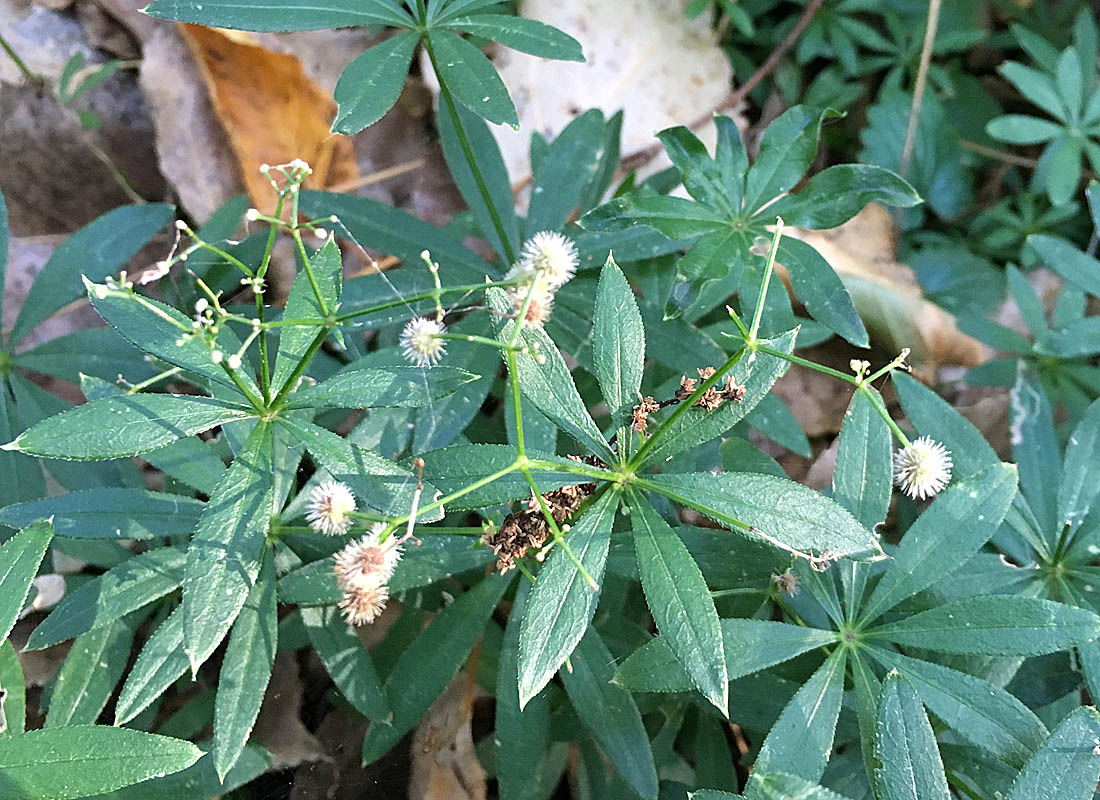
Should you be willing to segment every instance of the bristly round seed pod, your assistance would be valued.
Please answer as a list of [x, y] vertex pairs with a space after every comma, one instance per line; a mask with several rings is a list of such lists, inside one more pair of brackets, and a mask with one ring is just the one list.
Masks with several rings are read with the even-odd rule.
[[896, 453], [894, 459], [894, 484], [904, 491], [910, 498], [922, 500], [933, 496], [943, 489], [950, 482], [953, 464], [949, 451], [940, 443], [926, 435], [917, 439]]
[[338, 605], [348, 623], [355, 626], [371, 623], [377, 619], [384, 610], [389, 597], [389, 589], [385, 583], [374, 582], [352, 585], [344, 588], [344, 594]]
[[389, 580], [402, 556], [402, 547], [393, 535], [385, 542], [380, 542], [380, 535], [383, 525], [380, 523], [375, 525], [371, 532], [357, 540], [351, 542], [336, 554], [334, 570], [341, 585], [367, 581], [373, 576], [380, 576], [384, 582]]
[[353, 522], [350, 513], [356, 510], [355, 496], [347, 485], [336, 481], [324, 481], [311, 491], [309, 504], [307, 508], [306, 518], [313, 530], [328, 535], [341, 535], [347, 532]]
[[358, 625], [370, 623], [380, 615], [389, 597], [388, 583], [402, 555], [400, 541], [392, 536], [384, 542], [379, 540], [385, 525], [377, 523], [370, 533], [346, 545], [334, 558], [334, 571], [343, 596], [339, 604], [349, 624]]
[[524, 244], [519, 261], [510, 273], [510, 277], [518, 278], [525, 283], [542, 276], [550, 290], [555, 290], [570, 280], [574, 275], [579, 264], [579, 255], [576, 247], [571, 240], [559, 233], [551, 231], [542, 231], [535, 234]]
[[445, 353], [445, 340], [438, 337], [446, 331], [445, 326], [439, 321], [424, 317], [416, 317], [408, 322], [399, 337], [399, 341], [403, 354], [408, 361], [419, 366], [434, 366]]

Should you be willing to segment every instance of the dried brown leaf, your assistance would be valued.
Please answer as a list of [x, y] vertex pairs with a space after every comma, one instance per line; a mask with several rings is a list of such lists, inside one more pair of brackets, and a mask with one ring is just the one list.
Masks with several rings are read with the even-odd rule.
[[276, 165], [300, 158], [310, 164], [314, 172], [306, 182], [306, 187], [321, 188], [352, 179], [357, 175], [354, 150], [350, 140], [328, 130], [336, 109], [332, 96], [307, 77], [299, 58], [265, 49], [249, 34], [180, 23], [179, 29], [197, 62], [217, 115], [227, 133], [247, 189], [254, 205], [266, 214], [274, 213], [275, 199], [268, 180], [258, 171], [262, 164]]

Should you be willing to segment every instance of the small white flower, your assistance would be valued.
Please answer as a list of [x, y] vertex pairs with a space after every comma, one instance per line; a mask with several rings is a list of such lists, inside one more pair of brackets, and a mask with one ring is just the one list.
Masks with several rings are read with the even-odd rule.
[[231, 354], [227, 360], [227, 364], [230, 369], [239, 369], [242, 364], [242, 360], [240, 356], [236, 354]]
[[894, 484], [913, 499], [925, 499], [939, 493], [950, 481], [953, 464], [949, 451], [940, 443], [927, 436], [917, 439], [894, 454]]
[[520, 260], [508, 275], [526, 282], [538, 275], [544, 276], [549, 289], [554, 290], [568, 282], [573, 276], [579, 264], [579, 254], [573, 242], [558, 232], [543, 231], [534, 235], [524, 244]]
[[396, 537], [392, 536], [383, 543], [379, 541], [383, 524], [379, 523], [372, 527], [371, 532], [356, 540], [351, 542], [335, 555], [335, 565], [334, 569], [341, 587], [368, 583], [376, 579], [385, 582], [389, 580], [402, 556], [402, 548]]
[[329, 535], [340, 535], [346, 533], [352, 523], [350, 515], [356, 508], [355, 496], [346, 484], [334, 481], [324, 481], [312, 490], [306, 516], [307, 521], [314, 530]]
[[545, 282], [541, 279], [537, 279], [533, 292], [529, 286], [513, 287], [510, 291], [510, 296], [516, 315], [522, 310], [529, 291], [531, 295], [524, 318], [525, 327], [542, 328], [549, 319], [552, 313], [554, 300], [554, 293], [545, 286]]
[[371, 623], [379, 617], [384, 610], [389, 597], [389, 587], [383, 582], [375, 581], [368, 584], [352, 585], [344, 588], [344, 594], [338, 605], [342, 612], [347, 623], [356, 626]]
[[419, 366], [427, 366], [436, 364], [445, 353], [445, 341], [438, 336], [446, 331], [444, 325], [436, 320], [424, 317], [416, 317], [407, 323], [400, 336], [399, 340], [403, 353], [407, 360]]

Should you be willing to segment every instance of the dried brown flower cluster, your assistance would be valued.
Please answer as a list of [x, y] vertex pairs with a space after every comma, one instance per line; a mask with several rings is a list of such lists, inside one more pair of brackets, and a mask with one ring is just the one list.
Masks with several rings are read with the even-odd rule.
[[[696, 389], [698, 383], [697, 379], [681, 376], [680, 385], [672, 399], [659, 403], [651, 397], [640, 397], [640, 401], [632, 410], [631, 428], [638, 433], [647, 432], [649, 415], [666, 406], [680, 403], [688, 399]], [[721, 389], [716, 386], [710, 386], [693, 404], [708, 411], [715, 410], [728, 400], [739, 402], [743, 400], [746, 390], [744, 386], [736, 383], [732, 376], [727, 376], [725, 386]], [[705, 381], [714, 375], [715, 371], [714, 367], [698, 368], [699, 380]]]
[[[550, 527], [541, 509], [538, 498], [531, 496], [526, 509], [509, 515], [498, 530], [488, 532], [482, 539], [497, 557], [497, 568], [502, 575], [516, 567], [516, 560], [523, 557], [531, 547], [540, 548], [550, 536]], [[596, 487], [595, 482], [569, 486], [547, 493], [543, 498], [555, 521], [559, 526], [571, 519], [585, 498], [592, 494]]]

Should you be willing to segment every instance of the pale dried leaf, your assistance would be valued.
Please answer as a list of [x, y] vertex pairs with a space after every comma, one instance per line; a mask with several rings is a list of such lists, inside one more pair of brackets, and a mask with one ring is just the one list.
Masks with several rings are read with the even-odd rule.
[[472, 707], [474, 688], [468, 675], [460, 672], [421, 720], [414, 732], [411, 747], [411, 767], [409, 797], [418, 800], [485, 800], [487, 795], [486, 774], [477, 758], [471, 732]]

